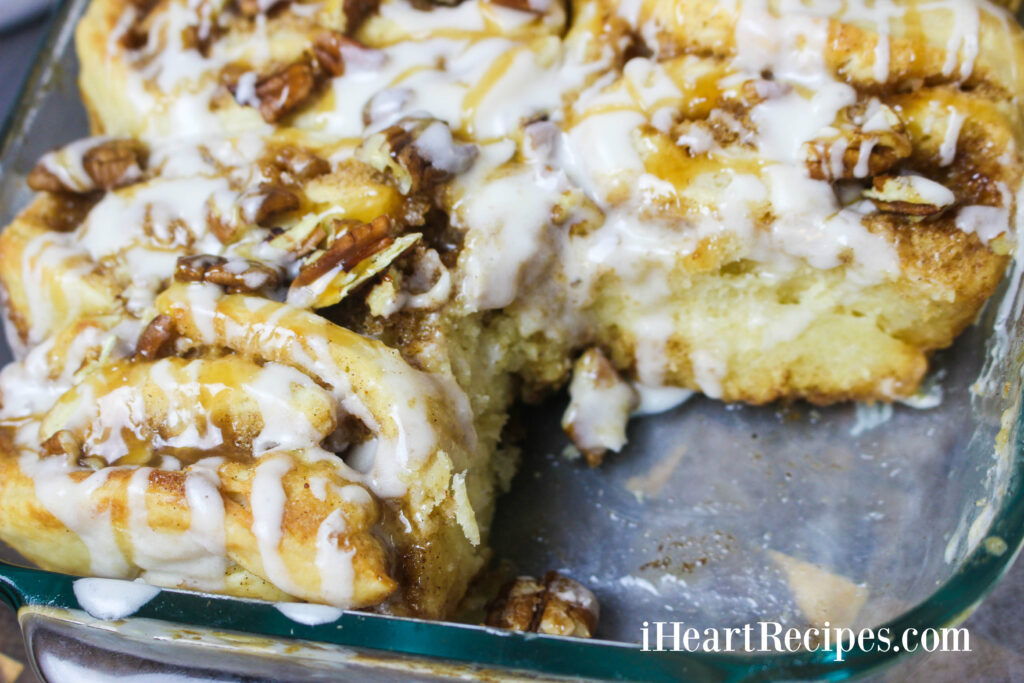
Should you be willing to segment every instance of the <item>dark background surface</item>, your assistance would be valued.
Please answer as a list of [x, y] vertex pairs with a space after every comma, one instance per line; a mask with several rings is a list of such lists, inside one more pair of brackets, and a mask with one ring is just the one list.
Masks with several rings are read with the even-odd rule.
[[[967, 681], [1005, 681], [1024, 680], [1024, 564], [1017, 562], [1003, 581], [966, 624], [971, 633], [971, 653], [950, 653], [918, 656], [897, 667], [880, 678], [886, 680], [929, 680], [937, 683]], [[5, 119], [13, 105], [46, 28], [46, 21], [44, 17], [0, 33], [0, 120]], [[8, 608], [0, 607], [0, 653], [23, 664], [26, 658], [15, 615]], [[13, 663], [0, 661], [0, 683], [16, 680], [20, 683], [33, 683], [38, 680], [27, 668], [15, 678], [10, 677], [18, 668]]]

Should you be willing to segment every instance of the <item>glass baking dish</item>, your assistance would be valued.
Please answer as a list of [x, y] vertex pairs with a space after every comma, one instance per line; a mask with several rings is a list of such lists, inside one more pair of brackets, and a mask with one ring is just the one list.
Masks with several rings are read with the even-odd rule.
[[[470, 623], [435, 623], [363, 613], [298, 612], [266, 603], [164, 589], [126, 618], [105, 620], [88, 615], [76, 598], [76, 578], [29, 568], [8, 552], [0, 566], [0, 595], [18, 614], [33, 664], [46, 679], [59, 680], [151, 673], [215, 680], [575, 679], [664, 680], [845, 679], [894, 662], [906, 653], [853, 650], [840, 661], [829, 651], [760, 654], [645, 651], [640, 646], [643, 622], [680, 621], [699, 629], [777, 620], [782, 626], [832, 625], [886, 627], [894, 634], [961, 623], [1017, 557], [1024, 534], [1020, 439], [1022, 351], [1020, 272], [1015, 267], [992, 302], [951, 349], [936, 355], [927, 389], [911, 405], [816, 408], [800, 404], [751, 408], [696, 398], [666, 414], [633, 420], [628, 449], [593, 471], [571, 457], [558, 423], [564, 397], [522, 410], [524, 462], [511, 491], [501, 500], [492, 538], [497, 564], [505, 571], [538, 575], [555, 568], [593, 588], [602, 603], [602, 620], [595, 640], [586, 640], [504, 632]], [[0, 219], [5, 225], [31, 198], [23, 178], [43, 152], [87, 133], [87, 120], [77, 95], [73, 29], [89, 0], [67, 0], [60, 10], [0, 146]]]

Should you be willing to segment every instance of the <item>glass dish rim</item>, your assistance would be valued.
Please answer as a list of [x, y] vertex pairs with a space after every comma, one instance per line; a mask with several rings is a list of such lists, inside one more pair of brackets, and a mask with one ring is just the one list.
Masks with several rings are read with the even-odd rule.
[[[525, 634], [469, 624], [438, 622], [346, 611], [336, 621], [312, 627], [290, 620], [271, 603], [165, 588], [131, 617], [232, 631], [250, 635], [291, 638], [400, 655], [457, 661], [476, 667], [516, 669], [557, 676], [615, 676], [630, 680], [676, 680], [682, 671], [704, 672], [718, 678], [824, 678], [836, 680], [862, 675], [908, 656], [907, 652], [853, 649], [845, 654], [845, 661], [837, 661], [832, 651], [763, 654], [643, 651], [640, 644]], [[1024, 487], [1021, 483], [1024, 458], [1024, 401], [1018, 401], [1011, 455], [1011, 475], [999, 507], [984, 537], [996, 536], [1007, 544], [1001, 553], [980, 542], [951, 577], [921, 602], [873, 629], [888, 628], [896, 643], [902, 632], [957, 625], [970, 615], [1013, 563], [1024, 544]], [[54, 48], [74, 32], [75, 9], [85, 6], [90, 0], [61, 0], [51, 15], [45, 37], [38, 45], [34, 63], [20, 87], [12, 110], [0, 124], [0, 172], [20, 130], [29, 122], [37, 94], [41, 92], [55, 67]], [[38, 607], [82, 610], [74, 593], [75, 577], [0, 561], [0, 598], [13, 608]]]

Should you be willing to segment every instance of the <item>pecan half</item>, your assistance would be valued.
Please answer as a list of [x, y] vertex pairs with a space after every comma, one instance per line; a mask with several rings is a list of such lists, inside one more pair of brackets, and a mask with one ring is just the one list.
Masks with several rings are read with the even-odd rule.
[[477, 155], [476, 146], [454, 142], [448, 125], [437, 119], [407, 117], [386, 129], [367, 138], [357, 151], [357, 157], [382, 172], [391, 173], [403, 194], [429, 189], [467, 170], [473, 163]]
[[300, 206], [299, 197], [291, 191], [268, 183], [264, 183], [259, 186], [244, 193], [239, 200], [242, 219], [247, 222], [262, 225], [275, 216], [295, 210]]
[[256, 107], [266, 123], [274, 123], [304, 104], [312, 93], [316, 86], [316, 79], [313, 67], [304, 60], [285, 67], [266, 76], [257, 79], [250, 89], [243, 86], [242, 79], [228, 86], [239, 105]]
[[335, 31], [326, 31], [316, 37], [313, 44], [313, 54], [318, 64], [323, 71], [333, 77], [342, 76], [345, 71], [345, 64], [342, 49], [346, 46], [357, 46], [362, 47], [361, 43]]
[[144, 360], [152, 360], [161, 356], [167, 344], [175, 335], [174, 321], [170, 316], [161, 314], [152, 319], [140, 335], [136, 347], [135, 357]]
[[98, 191], [107, 191], [130, 185], [142, 180], [148, 151], [145, 145], [139, 141], [124, 139], [105, 140], [99, 139], [85, 139], [49, 153], [40, 159], [27, 177], [27, 184], [32, 190], [59, 193], [85, 194]]
[[923, 217], [938, 214], [955, 203], [955, 195], [946, 187], [922, 176], [914, 175], [882, 175], [874, 178], [872, 188], [864, 191], [863, 196], [871, 200], [880, 211], [918, 217]]
[[309, 285], [328, 273], [337, 269], [348, 271], [365, 259], [389, 246], [394, 240], [390, 234], [391, 228], [390, 219], [386, 216], [381, 216], [368, 223], [351, 223], [346, 229], [342, 227], [338, 229], [339, 235], [320, 257], [303, 266], [292, 284], [292, 289]]
[[282, 170], [286, 172], [294, 179], [298, 181], [305, 181], [328, 173], [332, 169], [327, 161], [312, 153], [297, 147], [283, 147], [275, 156], [274, 163]]
[[834, 180], [864, 178], [883, 173], [911, 154], [912, 146], [902, 122], [893, 109], [873, 99], [870, 103], [849, 107], [841, 112], [832, 128], [833, 132], [805, 143], [807, 166], [811, 177], [818, 180]]
[[619, 452], [626, 442], [626, 425], [630, 415], [637, 403], [637, 397], [632, 387], [620, 377], [612, 364], [598, 348], [590, 348], [580, 357], [574, 366], [572, 381], [569, 388], [570, 402], [562, 420], [563, 428], [592, 467], [600, 465], [607, 451]]
[[83, 165], [86, 172], [99, 188], [109, 190], [135, 183], [142, 178], [147, 152], [143, 144], [134, 140], [112, 140], [89, 149], [83, 156]]
[[591, 637], [596, 630], [599, 617], [598, 601], [592, 592], [577, 582], [552, 571], [547, 573], [542, 582], [530, 577], [519, 577], [505, 585], [497, 598], [488, 606], [487, 625], [513, 630], [566, 636]]
[[175, 273], [175, 279], [182, 282], [208, 282], [222, 286], [230, 293], [254, 292], [278, 286], [281, 277], [276, 270], [264, 264], [239, 258], [232, 259], [206, 254], [180, 257], [177, 262]]

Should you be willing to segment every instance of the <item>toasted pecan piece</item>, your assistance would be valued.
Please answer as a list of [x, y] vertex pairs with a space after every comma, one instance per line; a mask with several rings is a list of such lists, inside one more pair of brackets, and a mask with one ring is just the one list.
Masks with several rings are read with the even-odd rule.
[[313, 54], [319, 67], [327, 74], [333, 77], [342, 76], [345, 71], [345, 63], [342, 49], [346, 46], [358, 46], [362, 48], [362, 44], [336, 31], [326, 31], [321, 33], [314, 39], [313, 48]]
[[315, 154], [301, 148], [288, 146], [279, 150], [274, 158], [274, 162], [281, 170], [286, 172], [294, 179], [298, 181], [305, 181], [329, 173], [332, 168], [328, 162]]
[[240, 200], [242, 219], [249, 223], [262, 225], [275, 216], [295, 210], [300, 206], [300, 199], [294, 192], [272, 184], [264, 183], [256, 188], [245, 193]]
[[406, 117], [386, 129], [367, 138], [357, 151], [357, 157], [382, 172], [389, 173], [396, 179], [400, 191], [404, 194], [428, 189], [466, 171], [473, 163], [477, 155], [477, 148], [473, 145], [457, 143], [452, 137], [450, 129], [444, 122], [433, 118]]
[[175, 280], [182, 282], [208, 282], [222, 286], [230, 293], [254, 292], [277, 286], [280, 282], [280, 274], [274, 269], [264, 264], [239, 258], [229, 259], [224, 257], [206, 254], [186, 256], [178, 258], [175, 273]]
[[49, 153], [39, 160], [27, 177], [27, 184], [32, 190], [59, 193], [86, 194], [99, 191], [108, 191], [133, 184], [143, 179], [148, 151], [144, 144], [136, 140], [124, 139], [101, 140], [88, 138]]
[[109, 190], [135, 183], [142, 178], [147, 152], [145, 145], [137, 140], [112, 140], [89, 149], [83, 156], [83, 165], [86, 172], [99, 188]]
[[165, 349], [168, 342], [172, 340], [175, 335], [174, 323], [171, 317], [166, 315], [159, 315], [153, 318], [140, 335], [136, 345], [135, 357], [144, 360], [152, 360], [161, 356]]
[[587, 350], [575, 363], [569, 389], [570, 402], [562, 420], [562, 427], [592, 467], [600, 465], [607, 451], [619, 452], [626, 442], [626, 424], [637, 403], [636, 393], [629, 384], [622, 379], [612, 364], [597, 347]]
[[337, 269], [348, 271], [362, 261], [390, 245], [394, 240], [391, 234], [391, 222], [387, 216], [381, 216], [368, 223], [351, 223], [347, 228], [339, 230], [339, 235], [323, 254], [302, 268], [292, 284], [293, 288], [307, 286], [328, 273]]
[[529, 577], [519, 577], [505, 585], [495, 600], [488, 606], [487, 625], [513, 630], [567, 636], [590, 637], [595, 633], [599, 617], [599, 604], [593, 593], [577, 582], [553, 571], [547, 573], [542, 581]]
[[244, 106], [252, 106], [257, 108], [266, 123], [274, 123], [304, 104], [313, 92], [317, 83], [316, 75], [313, 66], [303, 59], [257, 79], [248, 88], [243, 86], [243, 77], [228, 86], [238, 103]]

